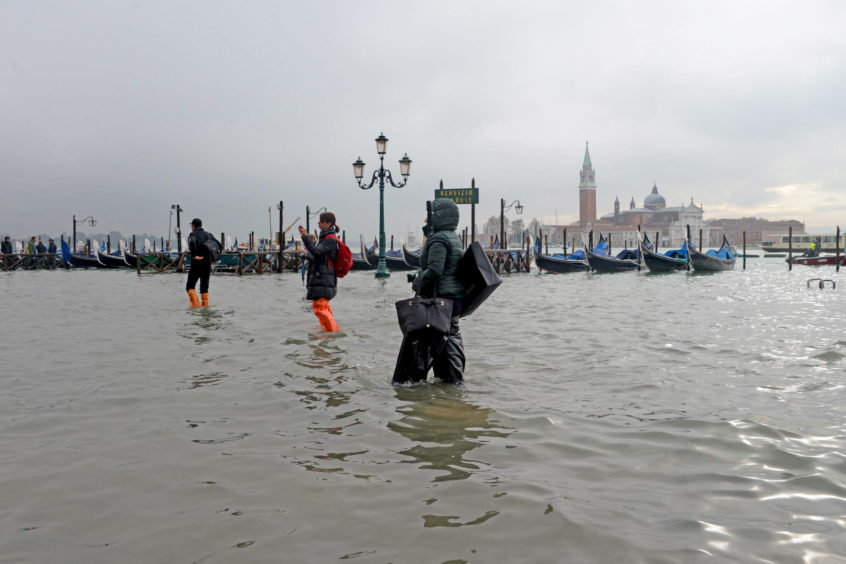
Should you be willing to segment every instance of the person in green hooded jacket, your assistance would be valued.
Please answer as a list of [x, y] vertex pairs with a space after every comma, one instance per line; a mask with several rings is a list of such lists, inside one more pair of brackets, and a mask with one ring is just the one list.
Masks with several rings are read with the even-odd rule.
[[459, 220], [458, 206], [449, 199], [436, 199], [427, 202], [427, 219], [423, 230], [426, 241], [421, 252], [420, 269], [412, 284], [412, 288], [422, 297], [444, 297], [453, 300], [453, 307], [449, 333], [431, 342], [411, 341], [404, 339], [393, 378], [394, 383], [425, 381], [430, 365], [436, 378], [443, 382], [459, 384], [463, 382], [463, 374], [465, 366], [465, 355], [458, 322], [464, 289], [456, 274], [458, 264], [463, 254], [463, 246], [456, 231]]

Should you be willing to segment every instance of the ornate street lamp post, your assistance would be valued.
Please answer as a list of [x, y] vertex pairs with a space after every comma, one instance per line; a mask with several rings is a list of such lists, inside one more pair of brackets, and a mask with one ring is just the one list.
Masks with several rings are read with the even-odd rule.
[[73, 215], [73, 230], [72, 235], [73, 243], [72, 252], [76, 253], [76, 229], [77, 223], [83, 223], [88, 222], [91, 227], [96, 226], [96, 219], [93, 218], [93, 216], [89, 216], [83, 219], [78, 221], [75, 215]]
[[306, 205], [306, 232], [310, 232], [310, 218], [318, 216], [322, 212], [327, 211], [327, 208], [324, 206], [314, 212], [310, 212], [310, 206]]
[[507, 206], [504, 199], [501, 199], [501, 222], [500, 245], [500, 249], [507, 249], [508, 247], [506, 240], [505, 234], [504, 221], [504, 212], [510, 210], [514, 205], [515, 210], [518, 215], [522, 214], [523, 210], [523, 207], [519, 200], [516, 200]]
[[379, 137], [375, 139], [378, 153], [380, 158], [380, 168], [374, 171], [370, 184], [366, 186], [362, 184], [365, 163], [359, 158], [353, 164], [355, 177], [360, 188], [366, 190], [372, 188], [378, 177], [380, 194], [379, 257], [377, 269], [375, 274], [376, 278], [386, 278], [390, 276], [386, 268], [385, 253], [386, 244], [384, 222], [384, 189], [386, 179], [394, 188], [401, 188], [406, 185], [410, 170], [411, 159], [405, 154], [403, 158], [399, 160], [401, 174], [405, 180], [398, 184], [393, 181], [390, 170], [384, 169], [384, 157], [388, 140], [381, 132]]

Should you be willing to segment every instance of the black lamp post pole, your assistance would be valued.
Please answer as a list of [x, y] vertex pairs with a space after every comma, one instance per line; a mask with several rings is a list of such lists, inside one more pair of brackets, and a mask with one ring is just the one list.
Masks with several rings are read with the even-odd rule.
[[285, 204], [282, 203], [282, 200], [279, 200], [279, 250], [281, 251], [284, 245], [285, 241], [285, 234], [281, 231], [285, 228], [282, 226], [282, 215], [285, 210]]
[[181, 227], [181, 223], [180, 214], [182, 210], [181, 206], [178, 203], [176, 206], [177, 228], [177, 241], [178, 253], [182, 254], [182, 246]]

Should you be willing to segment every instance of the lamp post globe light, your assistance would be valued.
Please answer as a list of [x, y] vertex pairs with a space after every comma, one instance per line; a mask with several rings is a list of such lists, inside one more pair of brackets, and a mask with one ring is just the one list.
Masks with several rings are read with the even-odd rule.
[[500, 221], [501, 225], [500, 238], [500, 249], [508, 249], [505, 235], [504, 220], [504, 213], [513, 207], [518, 215], [522, 214], [523, 210], [523, 207], [519, 200], [515, 200], [510, 204], [506, 206], [504, 199], [501, 199], [501, 212]]
[[386, 244], [385, 239], [384, 216], [384, 189], [386, 181], [396, 188], [401, 188], [406, 185], [410, 170], [411, 160], [406, 153], [399, 161], [400, 172], [404, 179], [399, 185], [393, 181], [391, 171], [384, 168], [384, 157], [388, 140], [382, 132], [375, 140], [380, 160], [380, 166], [378, 170], [374, 170], [371, 181], [368, 186], [362, 185], [365, 164], [360, 157], [353, 163], [354, 175], [361, 189], [366, 190], [373, 187], [377, 179], [379, 180], [380, 197], [379, 202], [380, 207], [379, 232], [379, 257], [377, 269], [375, 274], [376, 278], [386, 278], [391, 276], [386, 267], [385, 250]]

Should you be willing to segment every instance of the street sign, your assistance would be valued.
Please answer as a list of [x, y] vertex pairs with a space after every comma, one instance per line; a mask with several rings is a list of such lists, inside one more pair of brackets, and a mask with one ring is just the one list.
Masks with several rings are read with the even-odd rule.
[[442, 198], [449, 199], [458, 204], [479, 204], [479, 189], [474, 187], [472, 188], [460, 188], [438, 189], [435, 190], [435, 198]]

